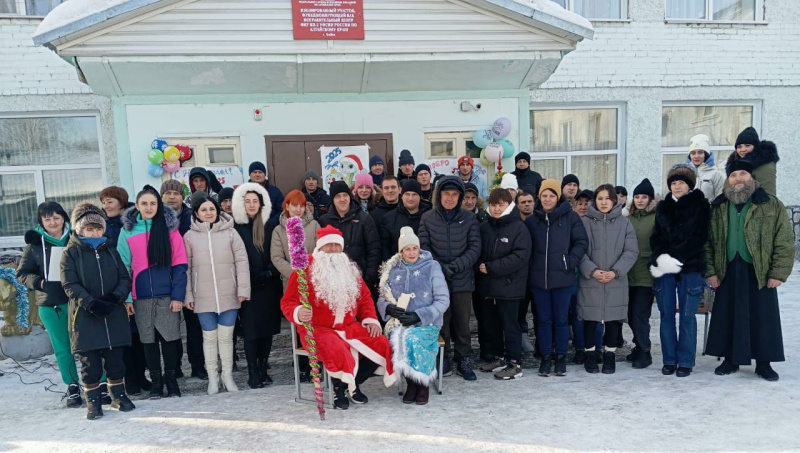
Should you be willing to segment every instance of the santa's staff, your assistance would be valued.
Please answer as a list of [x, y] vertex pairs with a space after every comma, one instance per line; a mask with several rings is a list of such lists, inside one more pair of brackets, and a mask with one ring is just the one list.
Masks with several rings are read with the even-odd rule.
[[[312, 309], [308, 299], [308, 284], [305, 270], [308, 265], [308, 257], [304, 246], [305, 238], [301, 217], [293, 217], [288, 220], [286, 226], [290, 252], [291, 264], [297, 275], [299, 298], [303, 308]], [[325, 420], [324, 396], [321, 381], [320, 361], [317, 355], [317, 348], [314, 336], [314, 330], [310, 321], [302, 323], [306, 331], [306, 342], [311, 368], [311, 376], [313, 381], [318, 411], [321, 420]]]

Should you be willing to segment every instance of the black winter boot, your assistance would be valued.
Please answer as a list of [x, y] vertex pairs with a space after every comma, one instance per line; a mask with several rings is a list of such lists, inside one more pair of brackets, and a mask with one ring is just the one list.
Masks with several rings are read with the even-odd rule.
[[163, 397], [164, 383], [161, 370], [156, 371], [152, 370], [150, 372], [150, 376], [152, 383], [151, 388], [149, 392], [149, 399], [153, 400], [155, 399], [159, 399]]
[[615, 374], [615, 353], [610, 351], [603, 351], [603, 359], [602, 374]]
[[78, 384], [74, 382], [68, 386], [67, 399], [66, 406], [70, 408], [78, 408], [82, 405], [82, 401], [80, 388]]
[[542, 358], [538, 372], [539, 376], [548, 377], [551, 373], [552, 365], [552, 361], [549, 356], [546, 358]]
[[356, 384], [356, 390], [350, 394], [350, 401], [354, 403], [355, 404], [365, 404], [369, 401], [367, 396], [360, 391], [360, 387]]
[[106, 382], [100, 382], [99, 386], [101, 393], [101, 401], [103, 405], [110, 405], [112, 401], [108, 391], [108, 387]]
[[90, 390], [86, 390], [85, 394], [86, 398], [87, 410], [87, 420], [94, 420], [103, 417], [103, 414], [101, 398], [101, 391], [99, 387]]
[[109, 386], [111, 394], [112, 400], [111, 407], [118, 409], [122, 412], [128, 412], [134, 410], [135, 406], [129, 398], [126, 393], [124, 384], [120, 382], [121, 383], [116, 384], [112, 384]]
[[639, 356], [643, 351], [642, 351], [637, 347], [635, 345], [630, 354], [626, 355], [625, 359], [626, 361], [627, 362], [635, 362]]
[[587, 355], [586, 351], [583, 349], [576, 349], [575, 354], [573, 359], [573, 363], [581, 365], [585, 364]]
[[632, 365], [633, 369], [643, 369], [649, 367], [652, 363], [652, 356], [650, 351], [640, 351], [637, 357], [633, 360]]
[[263, 388], [264, 386], [263, 382], [260, 377], [257, 362], [248, 362], [248, 380], [247, 382], [250, 388], [253, 389]]
[[164, 380], [167, 391], [167, 397], [181, 397], [181, 393], [178, 384], [175, 370], [166, 370], [164, 376]]
[[349, 407], [349, 402], [348, 398], [346, 394], [347, 386], [340, 381], [334, 383], [334, 409], [339, 410], [347, 410]]
[[417, 383], [410, 378], [406, 378], [406, 384], [407, 382], [406, 390], [403, 396], [402, 400], [404, 404], [411, 404], [416, 402], [416, 398], [418, 387]]
[[566, 365], [566, 354], [558, 354], [555, 363], [555, 376], [563, 376], [567, 374]]
[[598, 353], [597, 351], [587, 351], [587, 355], [586, 360], [584, 364], [584, 368], [588, 373], [593, 374], [599, 373], [599, 369], [597, 361]]
[[268, 373], [268, 363], [266, 359], [258, 359], [258, 369], [259, 377], [261, 381], [264, 385], [269, 385], [273, 383], [272, 379]]
[[778, 373], [774, 371], [771, 367], [770, 362], [764, 361], [756, 361], [756, 369], [755, 371], [758, 376], [767, 381], [772, 382], [778, 381], [779, 377]]
[[720, 366], [715, 369], [715, 374], [720, 376], [729, 375], [738, 371], [739, 371], [739, 366], [733, 364], [732, 359], [725, 358]]

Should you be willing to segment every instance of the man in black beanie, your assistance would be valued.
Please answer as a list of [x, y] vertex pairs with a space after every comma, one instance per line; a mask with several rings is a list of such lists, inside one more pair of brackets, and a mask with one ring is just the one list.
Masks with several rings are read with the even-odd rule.
[[568, 174], [563, 177], [561, 185], [562, 195], [569, 201], [573, 200], [577, 194], [580, 190], [580, 182], [577, 176], [573, 174]]
[[249, 182], [254, 182], [259, 184], [267, 190], [270, 198], [272, 208], [269, 221], [273, 223], [274, 226], [277, 226], [279, 221], [279, 216], [282, 211], [282, 207], [284, 199], [284, 195], [278, 187], [269, 184], [266, 171], [266, 166], [261, 161], [254, 161], [249, 166], [248, 170], [249, 178]]
[[530, 155], [526, 152], [520, 152], [515, 157], [515, 163], [516, 169], [510, 173], [516, 176], [519, 189], [525, 192], [533, 195], [535, 199], [538, 197], [539, 189], [543, 179], [541, 175], [530, 168]]
[[415, 161], [410, 151], [406, 149], [401, 151], [398, 162], [399, 167], [397, 175], [398, 180], [401, 182], [408, 179], [415, 179], [414, 168]]
[[228, 215], [232, 215], [232, 210], [231, 208], [232, 204], [232, 200], [234, 189], [230, 187], [226, 187], [222, 189], [218, 195], [218, 201], [223, 212], [227, 213]]
[[431, 205], [426, 201], [421, 198], [423, 191], [419, 182], [415, 180], [405, 180], [402, 185], [401, 203], [393, 210], [384, 215], [378, 228], [381, 240], [382, 250], [382, 261], [387, 260], [398, 252], [398, 241], [400, 237], [400, 232], [403, 227], [410, 226], [416, 235], [419, 231], [420, 219], [424, 213], [431, 209]]

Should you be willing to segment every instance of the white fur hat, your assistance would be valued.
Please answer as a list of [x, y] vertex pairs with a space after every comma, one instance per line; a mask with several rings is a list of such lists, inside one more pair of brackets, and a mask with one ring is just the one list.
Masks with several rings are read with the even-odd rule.
[[502, 176], [500, 187], [503, 189], [511, 189], [518, 190], [518, 184], [517, 177], [510, 173], [508, 173]]
[[420, 244], [419, 238], [416, 235], [411, 227], [406, 226], [401, 228], [400, 233], [398, 241], [398, 251], [402, 251], [404, 247], [410, 245], [414, 245], [419, 246]]
[[690, 141], [689, 151], [698, 150], [702, 150], [710, 153], [710, 140], [708, 136], [704, 134], [699, 134], [692, 137]]

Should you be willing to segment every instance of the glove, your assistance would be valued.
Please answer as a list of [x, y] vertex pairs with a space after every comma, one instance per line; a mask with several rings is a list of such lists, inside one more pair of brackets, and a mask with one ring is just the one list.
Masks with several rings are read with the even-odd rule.
[[119, 299], [113, 294], [109, 293], [109, 294], [104, 295], [97, 298], [97, 299], [111, 304], [115, 304], [119, 303]]
[[394, 304], [389, 304], [386, 308], [386, 313], [390, 316], [394, 318], [399, 319], [399, 316], [407, 312], [402, 308]]
[[105, 318], [109, 316], [114, 308], [114, 304], [101, 299], [96, 299], [90, 306], [88, 310], [94, 315], [99, 318]]
[[655, 278], [659, 278], [663, 276], [665, 274], [656, 266], [651, 265], [650, 267], [650, 271], [651, 275]]
[[412, 312], [405, 312], [401, 314], [397, 318], [403, 326], [409, 326], [414, 325], [420, 322], [420, 317], [416, 313]]
[[656, 260], [658, 269], [665, 274], [675, 274], [680, 273], [683, 265], [683, 263], [674, 258], [667, 254], [662, 254]]
[[450, 263], [447, 263], [442, 265], [442, 270], [446, 278], [447, 279], [451, 279], [455, 273], [456, 269], [455, 270], [455, 265]]

